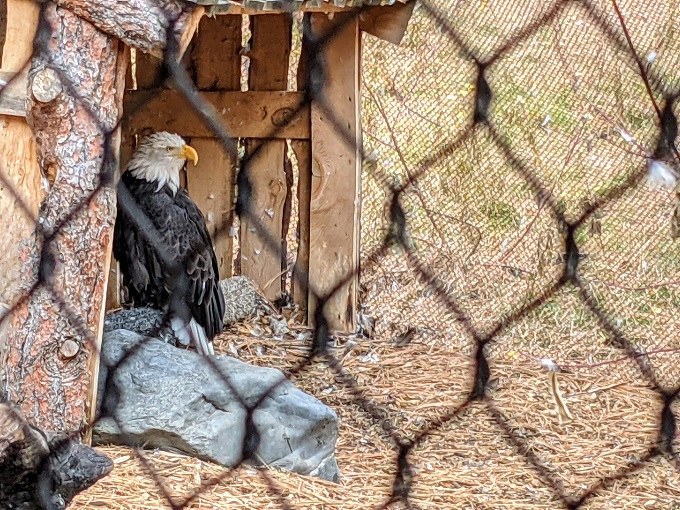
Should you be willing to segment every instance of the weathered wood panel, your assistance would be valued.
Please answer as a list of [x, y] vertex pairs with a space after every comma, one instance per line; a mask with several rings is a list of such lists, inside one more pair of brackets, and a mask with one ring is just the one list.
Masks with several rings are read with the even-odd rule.
[[[359, 90], [360, 78], [360, 33], [358, 21], [355, 17], [343, 26], [324, 48], [321, 61], [333, 64], [326, 65], [322, 96], [334, 119], [329, 117], [321, 103], [313, 101], [311, 114], [312, 164], [310, 216], [310, 260], [309, 287], [324, 295], [330, 292], [347, 279], [326, 304], [326, 316], [333, 331], [354, 332], [356, 328], [356, 315], [359, 254], [360, 174], [361, 159], [360, 100]], [[312, 32], [320, 37], [343, 22], [348, 14], [338, 14], [330, 21], [327, 16], [315, 13], [310, 15]], [[310, 291], [309, 320], [313, 319], [316, 305]]]
[[[288, 224], [283, 217], [287, 197], [290, 192], [285, 171], [287, 146], [284, 140], [252, 140], [246, 140], [246, 158], [250, 158], [247, 164], [248, 174], [252, 187], [252, 197], [249, 210], [255, 217], [255, 221], [247, 217], [242, 217], [240, 230], [241, 236], [240, 265], [241, 273], [253, 279], [268, 298], [274, 300], [279, 298], [284, 288], [286, 262], [284, 225]], [[251, 17], [251, 30], [250, 67], [248, 84], [251, 91], [275, 90], [282, 91], [287, 89], [288, 72], [291, 41], [292, 18], [285, 14]], [[267, 137], [266, 131], [257, 138]]]
[[[234, 195], [234, 185], [237, 166], [237, 155], [226, 154], [219, 140], [208, 138], [191, 137], [190, 141], [199, 154], [199, 165], [187, 171], [187, 190], [205, 216], [208, 228], [212, 238], [218, 262], [220, 278], [232, 277], [233, 269], [233, 238], [230, 234], [229, 228], [233, 219]], [[192, 46], [191, 57], [197, 88], [206, 91], [239, 91], [241, 71], [241, 32], [242, 18], [238, 16], [221, 16], [213, 18], [204, 18], [199, 26], [198, 34]]]
[[[219, 92], [200, 92], [201, 96], [213, 105], [221, 115], [221, 120], [233, 138], [263, 138], [272, 137], [279, 138], [308, 139], [310, 135], [309, 128], [309, 108], [303, 108], [296, 116], [290, 117], [303, 101], [303, 94], [298, 92], [260, 91], [234, 92], [223, 91]], [[205, 125], [180, 92], [169, 90], [138, 90], [126, 92], [125, 106], [130, 115], [125, 124], [125, 129], [137, 132], [147, 129], [154, 131], [167, 130], [188, 137], [214, 137], [214, 133]]]
[[[18, 296], [21, 273], [19, 259], [22, 244], [31, 238], [34, 226], [32, 220], [21, 209], [18, 201], [12, 190], [17, 192], [19, 197], [28, 208], [32, 217], [37, 217], [39, 205], [44, 195], [42, 184], [42, 176], [38, 165], [35, 139], [25, 119], [13, 116], [0, 115], [0, 171], [12, 189], [0, 181], [0, 221], [2, 225], [0, 232], [0, 244], [3, 248], [0, 258], [0, 301], [11, 305]], [[2, 58], [3, 79], [7, 80], [26, 67], [33, 49], [33, 39], [37, 25], [39, 10], [37, 4], [30, 0], [7, 0], [7, 35]], [[11, 90], [4, 90], [3, 94], [10, 93], [8, 103], [13, 103], [21, 117], [25, 117], [26, 108], [25, 104], [27, 81], [25, 71], [18, 76]], [[2, 113], [14, 113], [4, 109]]]

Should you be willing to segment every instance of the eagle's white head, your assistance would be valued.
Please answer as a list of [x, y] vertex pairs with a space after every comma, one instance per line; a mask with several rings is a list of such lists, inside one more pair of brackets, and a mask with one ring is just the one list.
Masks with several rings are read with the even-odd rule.
[[166, 183], [174, 194], [179, 189], [180, 183], [179, 174], [187, 159], [191, 160], [195, 166], [198, 162], [198, 155], [194, 148], [186, 144], [179, 135], [166, 132], [159, 132], [146, 137], [138, 146], [126, 168], [134, 177], [158, 184], [156, 191], [159, 191]]

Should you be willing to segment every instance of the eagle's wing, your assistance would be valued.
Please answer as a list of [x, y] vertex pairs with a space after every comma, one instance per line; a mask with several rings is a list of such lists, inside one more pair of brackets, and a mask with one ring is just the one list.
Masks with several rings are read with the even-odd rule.
[[[193, 317], [206, 331], [207, 338], [211, 339], [223, 329], [224, 298], [219, 286], [219, 277], [216, 257], [203, 215], [184, 190], [180, 189], [174, 197], [163, 192], [153, 194], [146, 199], [144, 209], [156, 227], [161, 237], [161, 241], [168, 250], [168, 255], [183, 268], [184, 273], [188, 279], [188, 286], [185, 290], [185, 298]], [[174, 293], [175, 280], [164, 266], [165, 285], [169, 294]]]
[[[164, 247], [164, 253], [168, 260], [181, 267], [182, 275], [173, 274], [170, 266], [159, 255], [156, 248], [144, 240], [139, 239], [140, 235], [135, 229], [128, 228], [121, 236], [137, 236], [136, 242], [132, 239], [124, 245], [139, 252], [126, 254], [132, 259], [130, 266], [133, 274], [138, 275], [139, 282], [148, 281], [149, 287], [164, 289], [167, 299], [181, 291], [192, 316], [205, 330], [207, 336], [210, 340], [223, 329], [224, 297], [219, 286], [219, 275], [216, 257], [203, 215], [184, 190], [180, 189], [175, 196], [164, 190], [156, 193], [149, 193], [139, 200], [139, 206], [155, 226], [160, 244]], [[181, 288], [181, 283], [186, 283], [187, 287]]]

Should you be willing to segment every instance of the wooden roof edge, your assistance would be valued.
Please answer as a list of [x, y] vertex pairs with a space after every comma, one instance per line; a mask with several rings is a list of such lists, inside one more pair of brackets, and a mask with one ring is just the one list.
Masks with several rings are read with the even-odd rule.
[[192, 0], [206, 8], [206, 16], [212, 16], [230, 14], [242, 14], [247, 15], [270, 14], [298, 12], [321, 12], [329, 14], [340, 12], [348, 12], [359, 7], [365, 7], [359, 15], [361, 30], [379, 38], [398, 45], [402, 40], [416, 4], [416, 0], [245, 0], [241, 1], [231, 0]]
[[250, 13], [277, 13], [306, 11], [315, 12], [335, 12], [344, 11], [363, 6], [388, 6], [396, 4], [405, 4], [414, 0], [188, 0], [194, 3], [204, 6], [208, 15]]

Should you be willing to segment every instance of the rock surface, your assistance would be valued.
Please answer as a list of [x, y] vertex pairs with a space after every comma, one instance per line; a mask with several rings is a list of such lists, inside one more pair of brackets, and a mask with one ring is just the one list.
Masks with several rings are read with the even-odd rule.
[[224, 324], [228, 325], [245, 319], [256, 314], [258, 310], [263, 308], [263, 300], [258, 291], [257, 285], [251, 280], [243, 275], [230, 278], [220, 281], [220, 287], [225, 297], [225, 305]]
[[[315, 398], [299, 390], [277, 370], [253, 366], [226, 356], [210, 356], [217, 368], [210, 366], [207, 358], [190, 351], [175, 348], [156, 339], [147, 341], [114, 371], [105, 366], [115, 366], [128, 350], [144, 338], [130, 331], [116, 330], [104, 334], [102, 349], [103, 362], [100, 371], [100, 385], [106, 388], [103, 404], [103, 416], [93, 429], [97, 443], [132, 444], [174, 449], [230, 467], [246, 456], [255, 462], [333, 481], [338, 481], [339, 472], [334, 453], [338, 432], [337, 414]], [[240, 401], [253, 406], [268, 390], [269, 392], [252, 414], [252, 426], [246, 426], [247, 412]], [[227, 377], [238, 398], [222, 378]], [[125, 433], [121, 433], [116, 422], [121, 425]]]
[[43, 432], [29, 425], [20, 411], [5, 403], [0, 403], [0, 508], [18, 510], [43, 510], [47, 508], [57, 510], [64, 510], [76, 494], [86, 489], [111, 471], [113, 464], [110, 459], [98, 451], [66, 437]]
[[169, 327], [161, 327], [164, 317], [164, 313], [158, 310], [148, 307], [140, 307], [121, 310], [108, 314], [105, 319], [104, 328], [104, 333], [122, 329], [132, 331], [141, 335], [149, 335], [162, 340], [173, 345], [177, 345], [177, 340], [171, 328]]
[[[148, 307], [135, 307], [110, 313], [105, 317], [104, 332], [109, 332], [118, 329], [123, 329], [135, 332], [141, 335], [148, 335], [153, 336], [173, 345], [177, 345], [177, 339], [170, 327], [160, 327], [164, 318], [164, 312]], [[254, 315], [260, 310], [264, 310], [264, 300], [259, 294], [256, 284], [248, 278], [243, 276], [237, 276], [220, 281], [220, 287], [225, 297], [225, 305], [224, 324], [229, 325], [244, 320]]]

